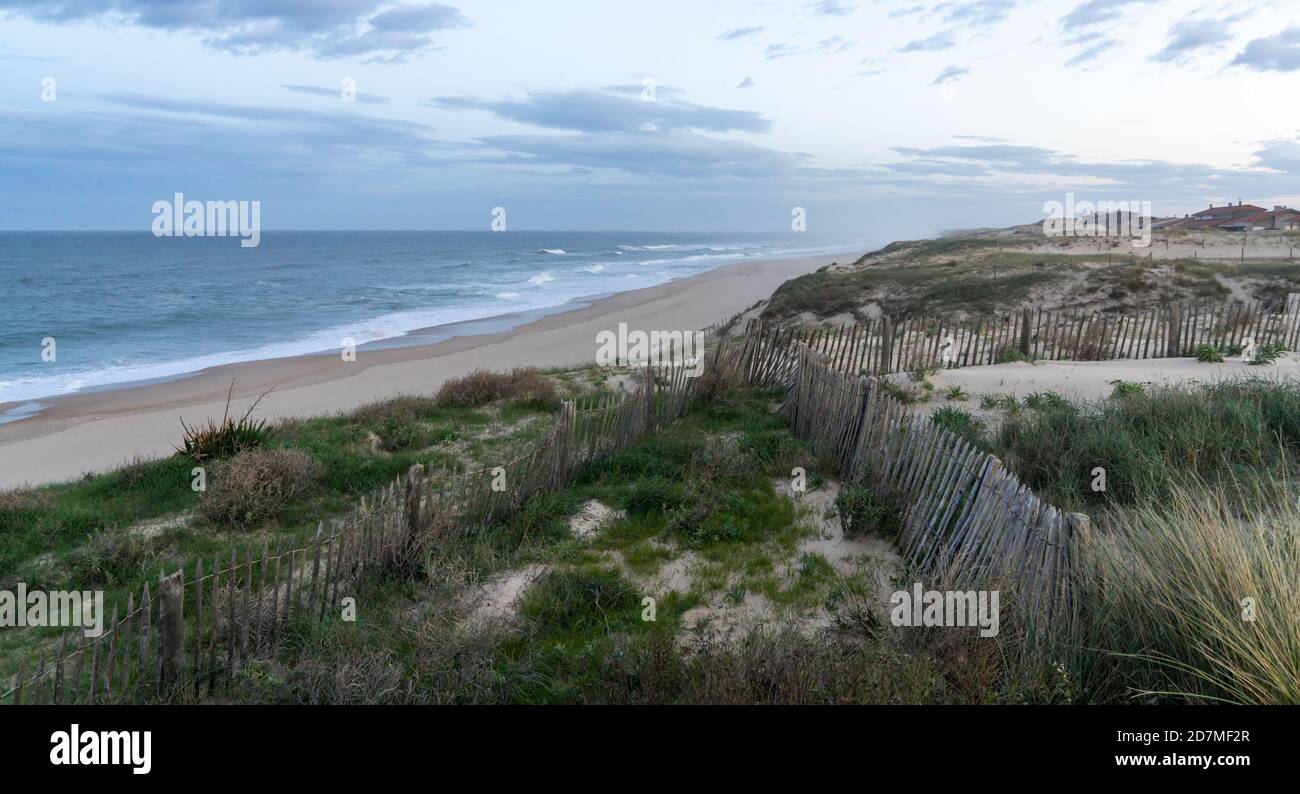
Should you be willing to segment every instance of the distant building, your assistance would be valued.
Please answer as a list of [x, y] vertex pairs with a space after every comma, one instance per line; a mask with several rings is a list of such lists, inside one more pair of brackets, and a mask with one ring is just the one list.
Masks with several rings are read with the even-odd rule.
[[1255, 230], [1289, 230], [1300, 229], [1300, 211], [1282, 206], [1275, 206], [1272, 211], [1261, 212], [1246, 218], [1231, 222], [1234, 226], [1222, 225], [1219, 227], [1232, 231]]
[[1281, 230], [1300, 229], [1300, 211], [1283, 206], [1275, 206], [1272, 210], [1239, 201], [1236, 205], [1229, 204], [1221, 207], [1211, 206], [1207, 209], [1182, 218], [1161, 223], [1159, 228], [1200, 229], [1215, 229], [1227, 231]]
[[1226, 205], [1222, 207], [1215, 207], [1211, 205], [1209, 209], [1193, 214], [1191, 220], [1201, 222], [1212, 222], [1219, 223], [1235, 221], [1253, 215], [1264, 212], [1265, 208], [1254, 205], [1246, 205], [1240, 201], [1237, 205]]

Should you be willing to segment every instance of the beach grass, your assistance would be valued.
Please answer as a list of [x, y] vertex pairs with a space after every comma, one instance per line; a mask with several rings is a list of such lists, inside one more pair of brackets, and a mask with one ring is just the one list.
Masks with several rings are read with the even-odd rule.
[[[1028, 628], [1019, 624], [1008, 587], [999, 637], [981, 639], [974, 630], [900, 630], [882, 616], [878, 560], [832, 561], [817, 544], [828, 521], [887, 545], [899, 526], [896, 506], [863, 484], [835, 484], [814, 450], [792, 435], [776, 391], [723, 389], [693, 403], [684, 418], [578, 470], [565, 488], [530, 499], [519, 510], [447, 537], [406, 573], [367, 577], [356, 587], [357, 618], [291, 623], [269, 654], [244, 665], [222, 698], [236, 703], [869, 703], [1294, 702], [1300, 625], [1277, 605], [1294, 603], [1300, 566], [1300, 502], [1287, 463], [1300, 439], [1300, 386], [1252, 379], [1076, 403], [1045, 391], [1022, 400], [990, 394], [987, 401], [1006, 409], [995, 428], [954, 405], [941, 407], [933, 420], [994, 452], [1051, 502], [1091, 513], [1094, 525], [1075, 550], [1079, 627], [1074, 635], [1047, 632], [1054, 645], [1047, 666], [1026, 661]], [[374, 404], [348, 414], [280, 424], [274, 448], [308, 455], [318, 468], [311, 491], [295, 498], [274, 518], [241, 528], [205, 520], [189, 484], [192, 462], [178, 457], [138, 463], [83, 482], [4, 494], [0, 504], [9, 569], [49, 589], [100, 587], [119, 597], [187, 559], [278, 534], [295, 536], [414, 463], [487, 462], [534, 438], [556, 410], [545, 402], [504, 399], [474, 408], [411, 397]], [[54, 631], [4, 633], [2, 681], [17, 659], [48, 651]], [[603, 389], [603, 377], [590, 371], [549, 372], [561, 393]], [[767, 610], [758, 630], [725, 635], [713, 629], [757, 605]], [[518, 599], [504, 611], [482, 613], [483, 596], [517, 583]], [[389, 451], [378, 434], [390, 424], [425, 440]], [[588, 536], [577, 535], [574, 522], [596, 504], [602, 517]], [[790, 482], [795, 467], [806, 470], [808, 493], [793, 499]], [[1107, 467], [1107, 491], [1089, 488], [1094, 464]], [[889, 583], [897, 587], [918, 575], [897, 562]], [[1258, 619], [1242, 622], [1247, 597]]]

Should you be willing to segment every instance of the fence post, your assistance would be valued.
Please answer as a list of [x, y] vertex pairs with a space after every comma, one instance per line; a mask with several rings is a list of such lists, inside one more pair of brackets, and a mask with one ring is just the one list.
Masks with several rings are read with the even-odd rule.
[[887, 316], [882, 316], [881, 323], [881, 364], [879, 368], [879, 372], [873, 374], [886, 374], [892, 371], [891, 367], [893, 351], [893, 341], [894, 329], [892, 320]]
[[1170, 303], [1167, 308], [1168, 332], [1166, 342], [1166, 357], [1172, 358], [1178, 357], [1180, 349], [1179, 338], [1181, 327], [1181, 306], [1176, 303]]
[[184, 667], [183, 573], [179, 569], [176, 573], [161, 579], [159, 591], [160, 673], [160, 682], [163, 686], [180, 682]]
[[576, 403], [570, 399], [562, 402], [560, 418], [560, 429], [557, 440], [557, 466], [554, 485], [555, 490], [563, 488], [568, 481], [568, 474], [572, 450], [576, 421]]
[[1031, 353], [1030, 345], [1031, 341], [1030, 327], [1032, 320], [1031, 308], [1027, 305], [1022, 308], [1022, 312], [1019, 345], [1019, 351], [1024, 357], [1029, 357]]
[[646, 435], [653, 433], [655, 425], [654, 408], [654, 375], [653, 368], [647, 363], [644, 369], [643, 393], [644, 399], [644, 424], [643, 429]]

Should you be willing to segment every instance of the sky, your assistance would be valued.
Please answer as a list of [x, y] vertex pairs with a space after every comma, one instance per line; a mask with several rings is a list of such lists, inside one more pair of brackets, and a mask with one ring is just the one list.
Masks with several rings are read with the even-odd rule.
[[[809, 232], [893, 239], [963, 227], [1034, 222], [1051, 200], [1151, 201], [1158, 215], [1177, 215], [1240, 199], [1266, 206], [1300, 203], [1300, 6], [1291, 0], [1228, 3], [1185, 0], [827, 0], [780, 2], [707, 0], [396, 3], [379, 0], [54, 0], [0, 0], [0, 230], [149, 230], [154, 202], [182, 192], [188, 200], [259, 200], [264, 229], [489, 229], [494, 208], [503, 207], [511, 229], [789, 232], [793, 208], [804, 208]], [[356, 86], [355, 101], [343, 98], [345, 80]]]

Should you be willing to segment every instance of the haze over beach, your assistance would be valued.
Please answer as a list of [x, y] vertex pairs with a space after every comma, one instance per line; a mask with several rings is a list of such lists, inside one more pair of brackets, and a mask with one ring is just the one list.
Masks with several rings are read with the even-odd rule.
[[[1268, 767], [1290, 728], [1269, 709], [1187, 731], [1184, 704], [1300, 704], [1300, 258], [1300, 123], [1291, 106], [1300, 69], [1300, 8], [1291, 0], [666, 0], [655, 2], [0, 0], [0, 706], [63, 703], [74, 720], [49, 735], [41, 766], [116, 764], [155, 777], [240, 750], [316, 752], [311, 736], [347, 736], [342, 763], [374, 756], [397, 768], [429, 753], [379, 715], [291, 709], [292, 704], [974, 705], [958, 713], [890, 711], [890, 729], [906, 736], [908, 718], [990, 758], [1013, 736], [1019, 756], [1091, 773], [1119, 766]], [[171, 705], [177, 731], [132, 712], [136, 732], [80, 708]], [[889, 741], [874, 757], [930, 771], [936, 748]], [[272, 721], [193, 705], [276, 704]]]

